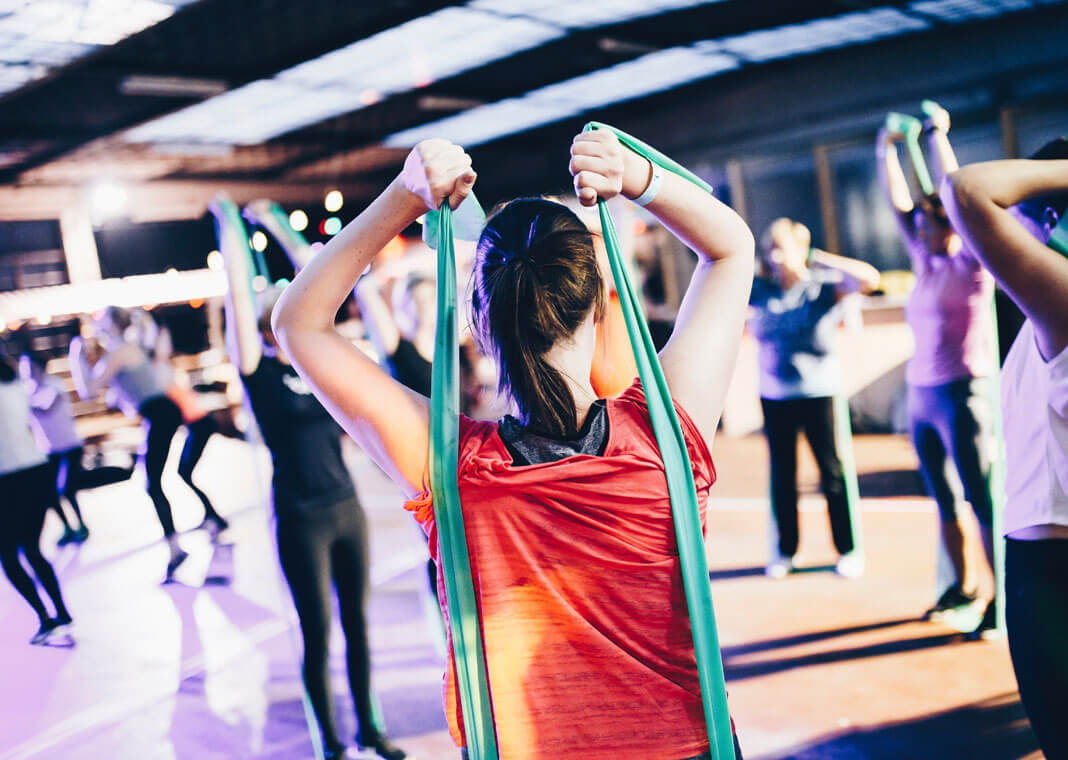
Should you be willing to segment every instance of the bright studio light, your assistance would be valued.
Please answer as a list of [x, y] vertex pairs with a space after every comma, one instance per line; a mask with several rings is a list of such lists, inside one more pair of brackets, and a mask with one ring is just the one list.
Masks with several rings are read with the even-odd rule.
[[265, 250], [268, 244], [267, 236], [261, 231], [257, 231], [253, 233], [251, 240], [252, 247], [257, 251], [261, 252]]
[[224, 260], [220, 251], [216, 250], [212, 250], [207, 257], [207, 265], [210, 270], [215, 271], [221, 271], [224, 267]]
[[336, 235], [342, 228], [342, 221], [337, 217], [328, 217], [322, 224], [322, 230], [323, 234], [331, 236]]
[[252, 287], [255, 292], [260, 293], [264, 292], [266, 290], [268, 283], [267, 279], [262, 275], [256, 275], [252, 281]]
[[299, 209], [297, 209], [290, 213], [289, 218], [289, 223], [293, 230], [300, 232], [307, 228], [309, 221], [306, 213]]
[[338, 190], [332, 190], [326, 194], [324, 201], [324, 206], [327, 211], [332, 213], [336, 212], [342, 208], [344, 201], [343, 194]]
[[92, 211], [97, 218], [102, 220], [112, 218], [119, 215], [125, 210], [128, 196], [125, 188], [116, 182], [109, 180], [103, 180], [91, 186], [89, 196]]

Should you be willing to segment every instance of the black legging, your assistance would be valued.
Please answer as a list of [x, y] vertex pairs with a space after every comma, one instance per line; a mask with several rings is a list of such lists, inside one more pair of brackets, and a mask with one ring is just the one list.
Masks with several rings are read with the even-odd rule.
[[770, 454], [772, 509], [778, 527], [780, 555], [793, 558], [797, 551], [799, 539], [798, 525], [797, 440], [799, 431], [804, 430], [819, 469], [821, 489], [826, 498], [834, 543], [839, 554], [845, 554], [854, 548], [844, 476], [836, 445], [833, 401], [831, 397], [779, 400], [761, 399], [764, 416], [764, 427]]
[[282, 568], [290, 588], [300, 622], [304, 648], [303, 677], [326, 748], [336, 749], [342, 746], [335, 723], [328, 670], [328, 647], [331, 619], [332, 586], [336, 590], [341, 621], [346, 641], [346, 657], [350, 689], [361, 729], [366, 733], [374, 730], [370, 683], [370, 659], [364, 608], [368, 576], [366, 519], [356, 495], [337, 504], [297, 510], [276, 507], [278, 547]]
[[1040, 745], [1047, 758], [1068, 758], [1068, 723], [1064, 720], [1068, 705], [1068, 539], [1025, 541], [1007, 539], [1005, 561], [1006, 619], [1010, 652], [1022, 701]]
[[83, 481], [83, 473], [82, 458], [84, 454], [84, 447], [78, 447], [67, 451], [52, 453], [49, 457], [49, 463], [55, 487], [56, 497], [52, 505], [65, 527], [69, 530], [71, 526], [61, 504], [59, 497], [61, 496], [67, 500], [82, 527], [85, 525], [80, 506], [77, 500], [77, 493]]
[[68, 621], [70, 616], [62, 598], [58, 581], [50, 564], [40, 552], [39, 543], [47, 509], [54, 498], [54, 482], [50, 465], [46, 464], [0, 476], [0, 491], [4, 496], [4, 508], [0, 510], [0, 562], [7, 577], [18, 592], [31, 606], [43, 625], [50, 617], [38, 594], [34, 580], [27, 572], [19, 560], [20, 552], [24, 557], [52, 601], [59, 619]]
[[[172, 508], [162, 486], [162, 478], [173, 438], [183, 423], [180, 408], [167, 396], [157, 396], [147, 400], [140, 405], [139, 412], [147, 424], [146, 444], [144, 459], [148, 494], [152, 500], [165, 535], [169, 537], [175, 533]], [[183, 480], [194, 492], [203, 504], [206, 517], [215, 519], [219, 516], [206, 494], [193, 483], [192, 476], [208, 439], [215, 430], [215, 423], [209, 416], [189, 425], [189, 433], [180, 458], [178, 471]]]

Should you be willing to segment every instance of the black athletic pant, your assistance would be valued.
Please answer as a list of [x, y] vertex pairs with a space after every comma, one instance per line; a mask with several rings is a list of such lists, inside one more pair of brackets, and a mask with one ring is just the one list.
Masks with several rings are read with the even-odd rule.
[[349, 684], [361, 730], [367, 735], [374, 733], [370, 681], [370, 659], [365, 616], [365, 600], [368, 578], [366, 517], [355, 495], [339, 503], [297, 510], [276, 505], [278, 550], [282, 568], [290, 588], [300, 623], [304, 647], [303, 677], [317, 719], [325, 746], [329, 749], [341, 747], [334, 715], [328, 668], [328, 646], [331, 623], [331, 600], [336, 590], [341, 622], [345, 637]]
[[1068, 539], [1025, 541], [1007, 539], [1005, 560], [1006, 614], [1010, 652], [1022, 701], [1046, 758], [1068, 758], [1068, 596]]
[[911, 436], [920, 464], [920, 470], [929, 493], [938, 505], [941, 519], [957, 521], [956, 498], [946, 474], [947, 455], [954, 463], [964, 489], [964, 496], [971, 505], [981, 525], [988, 527], [992, 525], [993, 509], [990, 486], [991, 463], [983, 444], [991, 429], [992, 417], [985, 381], [981, 379], [963, 379], [937, 386], [909, 386], [908, 396]]
[[34, 580], [26, 571], [19, 559], [21, 553], [52, 601], [58, 618], [69, 618], [60, 590], [58, 581], [50, 564], [40, 552], [39, 543], [47, 509], [54, 499], [55, 489], [51, 466], [46, 464], [0, 476], [0, 494], [3, 494], [4, 506], [0, 511], [0, 562], [6, 575], [19, 594], [28, 602], [43, 624], [50, 617], [38, 594]]
[[[166, 537], [175, 534], [172, 507], [162, 487], [162, 478], [173, 439], [183, 422], [179, 407], [167, 396], [156, 396], [142, 403], [139, 410], [147, 425], [146, 445], [144, 459], [148, 493], [153, 502]], [[217, 517], [218, 515], [206, 494], [192, 482], [192, 473], [203, 452], [207, 440], [214, 431], [214, 422], [207, 417], [189, 426], [189, 433], [179, 463], [178, 473], [202, 502], [207, 517]]]
[[62, 452], [56, 452], [49, 455], [49, 463], [57, 497], [52, 505], [66, 528], [70, 529], [70, 524], [63, 510], [59, 497], [65, 498], [70, 505], [81, 526], [85, 525], [77, 498], [77, 493], [84, 479], [82, 461], [85, 449], [81, 446]]
[[817, 462], [822, 493], [826, 496], [834, 545], [841, 555], [854, 549], [844, 476], [836, 447], [833, 401], [831, 397], [779, 400], [761, 399], [764, 416], [764, 427], [770, 455], [772, 509], [778, 527], [780, 555], [790, 558], [796, 554], [799, 540], [798, 525], [797, 453], [797, 434], [803, 430]]

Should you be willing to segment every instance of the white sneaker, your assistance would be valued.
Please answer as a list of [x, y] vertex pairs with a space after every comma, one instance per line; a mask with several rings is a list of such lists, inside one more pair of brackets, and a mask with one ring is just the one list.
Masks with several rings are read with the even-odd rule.
[[782, 579], [794, 571], [794, 563], [792, 557], [779, 556], [767, 565], [765, 571], [767, 577], [774, 579]]
[[851, 551], [840, 556], [836, 564], [835, 571], [839, 576], [849, 579], [856, 579], [863, 575], [865, 567], [865, 562], [863, 556], [856, 551]]

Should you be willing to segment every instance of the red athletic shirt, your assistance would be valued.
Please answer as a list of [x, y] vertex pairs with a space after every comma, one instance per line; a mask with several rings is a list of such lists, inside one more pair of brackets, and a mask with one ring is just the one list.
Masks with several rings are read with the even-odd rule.
[[[636, 380], [620, 397], [608, 399], [609, 437], [604, 456], [575, 455], [555, 462], [514, 467], [495, 423], [460, 418], [458, 478], [476, 595], [479, 603], [501, 760], [543, 760], [574, 757], [586, 760], [681, 760], [708, 750], [692, 637], [663, 465], [650, 423], [642, 387]], [[704, 440], [685, 411], [676, 405], [693, 468], [702, 521], [716, 471]], [[445, 707], [451, 733], [458, 746], [465, 746], [454, 667], [451, 654], [444, 686]], [[438, 560], [438, 545], [430, 493], [406, 503], [429, 535], [432, 555]], [[444, 582], [439, 573], [438, 599], [445, 600]]]

